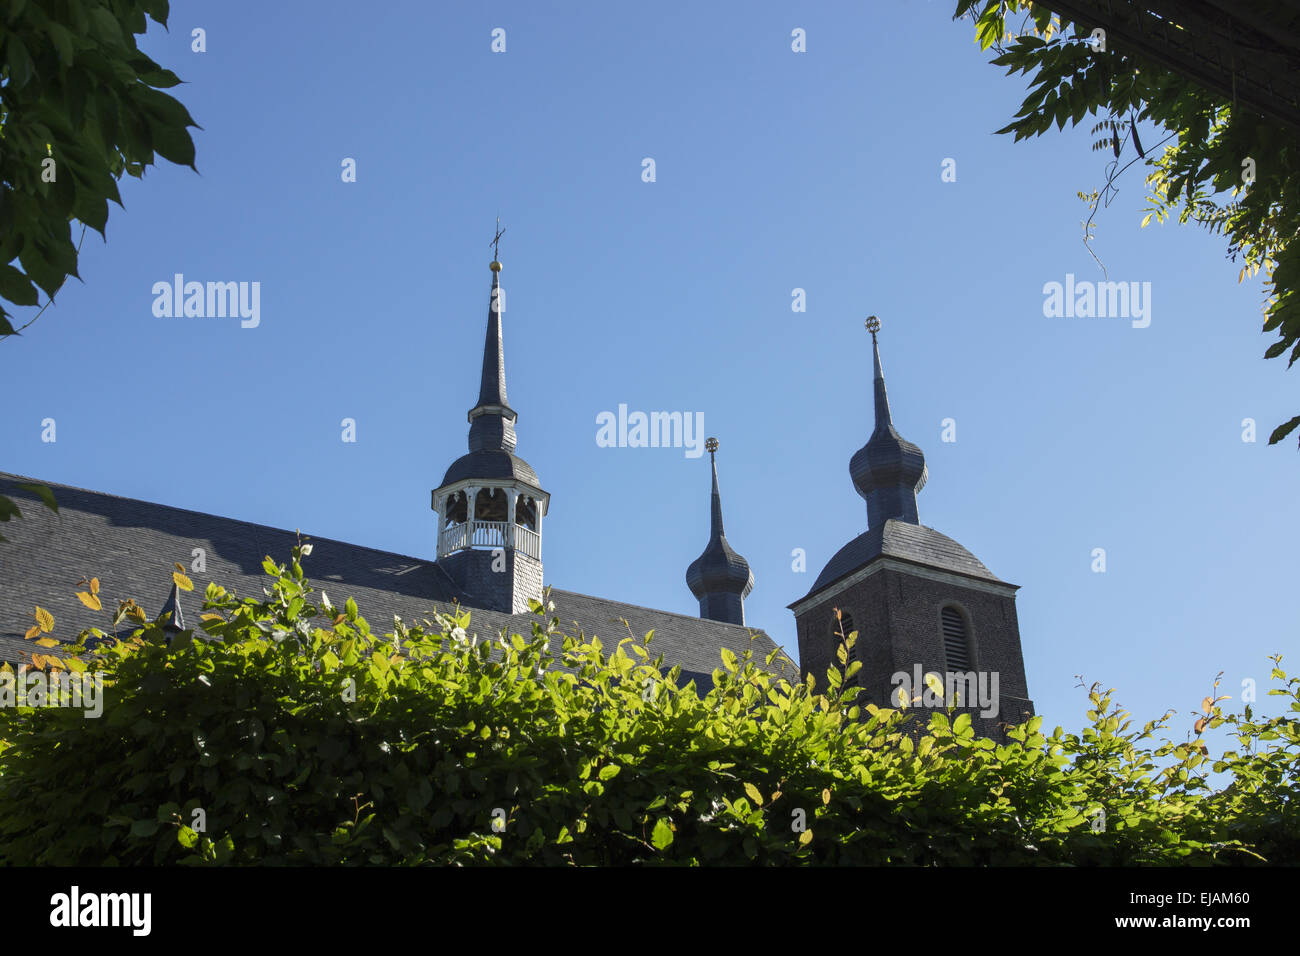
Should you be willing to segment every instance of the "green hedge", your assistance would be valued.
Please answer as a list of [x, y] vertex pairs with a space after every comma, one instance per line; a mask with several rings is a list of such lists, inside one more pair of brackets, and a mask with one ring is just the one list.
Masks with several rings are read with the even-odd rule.
[[[1156, 740], [1170, 716], [1136, 730], [1108, 693], [1092, 688], [1086, 730], [1043, 734], [1038, 717], [1013, 730], [1006, 745], [973, 736], [967, 715], [934, 712], [919, 743], [908, 733], [907, 712], [853, 706], [853, 689], [833, 696], [768, 675], [751, 657], [726, 652], [706, 694], [652, 657], [652, 641], [623, 640], [613, 651], [561, 634], [539, 605], [531, 635], [474, 640], [468, 613], [377, 635], [350, 600], [339, 610], [306, 585], [299, 548], [286, 568], [267, 560], [269, 598], [244, 599], [209, 585], [201, 629], [170, 637], [160, 620], [119, 639], [89, 630], [65, 659], [38, 664], [105, 673], [103, 715], [94, 720], [69, 707], [0, 708], [0, 862], [7, 864], [879, 864], [1051, 864], [1288, 863], [1300, 858], [1296, 803], [1300, 680], [1273, 670], [1291, 714], [1267, 719], [1222, 713], [1214, 699], [1186, 743]], [[1211, 759], [1202, 734], [1218, 727], [1237, 748]], [[142, 614], [129, 602], [120, 602], [114, 624]]]

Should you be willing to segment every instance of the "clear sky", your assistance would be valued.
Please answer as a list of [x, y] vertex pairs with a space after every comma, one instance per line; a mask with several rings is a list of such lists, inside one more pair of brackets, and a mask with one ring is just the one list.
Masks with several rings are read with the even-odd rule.
[[[1015, 584], [1030, 693], [1049, 725], [1079, 726], [1084, 706], [1075, 675], [1113, 687], [1141, 719], [1196, 706], [1219, 670], [1235, 705], [1244, 678], [1267, 685], [1269, 654], [1296, 646], [1296, 447], [1267, 447], [1268, 432], [1297, 411], [1300, 375], [1262, 357], [1260, 280], [1239, 284], [1222, 239], [1179, 225], [1139, 227], [1145, 205], [1141, 166], [1130, 169], [1095, 229], [1094, 248], [1114, 280], [1150, 285], [1149, 320], [1045, 316], [1045, 283], [1105, 279], [1082, 242], [1083, 192], [1101, 186], [1108, 152], [1092, 152], [1086, 129], [1020, 143], [992, 134], [1017, 112], [1026, 81], [989, 65], [949, 2], [660, 4], [191, 3], [173, 2], [170, 33], [153, 28], [144, 47], [188, 82], [173, 90], [197, 119], [198, 173], [164, 164], [122, 186], [126, 210], [111, 207], [107, 245], [88, 233], [75, 279], [24, 337], [0, 344], [4, 470], [430, 558], [435, 550], [430, 491], [464, 448], [481, 357], [495, 216], [502, 216], [508, 386], [523, 456], [554, 497], [544, 527], [546, 581], [558, 587], [695, 615], [683, 574], [708, 539], [708, 460], [675, 448], [599, 448], [595, 418], [605, 410], [702, 412], [706, 434], [717, 436], [727, 538], [755, 570], [747, 620], [797, 654], [790, 602], [805, 594], [826, 559], [867, 525], [847, 464], [872, 431], [869, 314], [882, 317], [881, 348], [897, 429], [926, 452], [931, 479], [919, 498], [920, 520], [962, 542], [1002, 578]], [[188, 280], [260, 282], [260, 320], [155, 317], [153, 286], [179, 273]], [[57, 442], [41, 442], [42, 419], [57, 420]], [[355, 419], [357, 442], [342, 442], [342, 419]], [[1244, 418], [1258, 422], [1258, 441], [1242, 441]], [[206, 52], [191, 51], [193, 28], [206, 30]], [[806, 53], [791, 50], [793, 29], [806, 30]], [[356, 182], [341, 181], [344, 159], [356, 160]], [[793, 289], [805, 289], [806, 312], [792, 311]], [[1105, 548], [1106, 572], [1094, 572], [1093, 549]], [[505, 52], [493, 53], [493, 29], [505, 30]]]

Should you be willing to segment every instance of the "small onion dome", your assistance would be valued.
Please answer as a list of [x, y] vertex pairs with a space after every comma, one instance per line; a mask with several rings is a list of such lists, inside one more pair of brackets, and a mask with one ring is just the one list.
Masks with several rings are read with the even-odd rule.
[[748, 562], [731, 548], [723, 536], [711, 539], [703, 553], [687, 569], [686, 580], [689, 588], [697, 599], [709, 594], [730, 593], [746, 597], [753, 589], [753, 577]]
[[925, 486], [929, 474], [921, 448], [900, 436], [892, 422], [876, 337], [879, 321], [868, 319], [868, 328], [872, 330], [873, 346], [875, 427], [867, 443], [852, 456], [849, 472], [855, 488], [868, 504], [868, 527], [877, 528], [890, 518], [919, 524], [915, 495]]
[[715, 456], [718, 444], [715, 438], [709, 438], [706, 447], [710, 451], [712, 470], [711, 532], [709, 542], [701, 555], [687, 568], [686, 579], [688, 586], [697, 599], [716, 594], [733, 594], [744, 598], [751, 592], [754, 584], [751, 570], [747, 561], [730, 547], [726, 539], [723, 524]]

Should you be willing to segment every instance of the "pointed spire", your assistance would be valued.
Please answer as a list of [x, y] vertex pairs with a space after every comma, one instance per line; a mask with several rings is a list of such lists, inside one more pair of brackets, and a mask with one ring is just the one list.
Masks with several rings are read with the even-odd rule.
[[876, 333], [880, 325], [879, 320], [875, 319], [875, 329], [871, 331], [873, 346], [874, 400], [874, 408], [876, 428], [892, 428], [892, 420], [884, 378]]
[[[507, 400], [502, 322], [502, 314], [505, 309], [505, 298], [499, 284], [500, 262], [494, 258], [489, 267], [493, 274], [478, 403], [467, 415], [471, 424], [469, 436], [469, 451], [500, 450], [512, 453], [517, 443], [514, 425], [518, 415], [509, 406]], [[500, 229], [494, 243], [499, 242]]]
[[711, 540], [723, 538], [725, 534], [722, 515], [715, 454], [718, 446], [716, 439], [709, 438], [705, 446], [710, 451], [712, 474], [711, 512]]
[[164, 626], [166, 630], [173, 632], [179, 632], [186, 629], [180, 603], [180, 589], [178, 584], [173, 582], [172, 590], [160, 613], [165, 614], [170, 612], [171, 616], [169, 620]]
[[688, 587], [700, 602], [700, 617], [740, 625], [744, 624], [743, 600], [752, 590], [754, 582], [748, 562], [732, 549], [725, 538], [716, 463], [717, 439], [710, 437], [705, 444], [711, 458], [712, 479], [710, 539], [703, 553], [689, 566], [686, 576]]
[[919, 525], [916, 496], [926, 483], [928, 472], [923, 453], [916, 445], [902, 438], [893, 425], [883, 373], [877, 338], [881, 321], [872, 315], [865, 324], [873, 339], [873, 362], [875, 427], [866, 445], [853, 455], [850, 464], [850, 472], [855, 488], [867, 503], [869, 528], [875, 530], [891, 519]]

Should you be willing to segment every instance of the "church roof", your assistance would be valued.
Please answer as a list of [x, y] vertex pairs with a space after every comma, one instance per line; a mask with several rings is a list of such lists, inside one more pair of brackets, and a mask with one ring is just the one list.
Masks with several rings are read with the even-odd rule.
[[798, 604], [810, 596], [879, 558], [889, 557], [1000, 584], [1005, 584], [968, 550], [953, 539], [929, 527], [895, 519], [889, 519], [882, 525], [860, 535], [839, 550], [825, 566], [806, 595], [793, 603]]
[[[0, 543], [0, 660], [19, 661], [18, 650], [30, 652], [34, 643], [23, 639], [37, 604], [55, 615], [54, 637], [67, 640], [92, 625], [108, 631], [108, 615], [85, 608], [75, 597], [78, 579], [98, 576], [105, 609], [130, 596], [140, 603], [151, 620], [160, 612], [171, 591], [173, 561], [192, 568], [195, 548], [204, 549], [205, 571], [188, 571], [196, 590], [179, 596], [187, 622], [197, 618], [206, 584], [212, 580], [241, 596], [260, 596], [268, 580], [260, 565], [266, 555], [285, 563], [297, 538], [293, 531], [48, 482], [60, 507], [56, 516], [14, 483], [40, 480], [0, 473], [0, 492], [19, 501], [23, 516], [4, 525], [5, 543]], [[339, 606], [350, 596], [378, 632], [390, 631], [394, 614], [413, 625], [437, 610], [450, 611], [457, 601], [471, 613], [470, 632], [492, 637], [502, 630], [529, 634], [534, 617], [479, 610], [434, 561], [312, 536], [313, 551], [303, 564], [311, 584]], [[724, 646], [740, 653], [752, 643], [759, 665], [776, 644], [762, 631], [553, 588], [550, 594], [563, 631], [599, 636], [607, 649], [629, 635], [639, 640], [653, 628], [652, 652], [663, 654], [667, 666], [682, 665], [684, 676], [707, 688]]]

